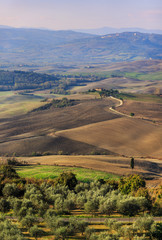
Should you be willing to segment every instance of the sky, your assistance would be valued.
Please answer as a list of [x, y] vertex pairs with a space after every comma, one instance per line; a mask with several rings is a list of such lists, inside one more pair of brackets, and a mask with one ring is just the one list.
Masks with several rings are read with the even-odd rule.
[[0, 25], [5, 25], [15, 27], [41, 28], [45, 28], [55, 30], [80, 29], [89, 29], [105, 27], [120, 28], [131, 28], [135, 27], [149, 29], [158, 29], [162, 30], [162, 0], [0, 0]]

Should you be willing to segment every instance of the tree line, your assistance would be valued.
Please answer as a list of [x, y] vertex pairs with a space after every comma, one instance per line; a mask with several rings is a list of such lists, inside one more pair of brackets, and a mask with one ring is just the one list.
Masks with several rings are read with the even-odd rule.
[[74, 75], [70, 74], [64, 75], [66, 74], [48, 74], [38, 73], [30, 71], [31, 72], [23, 71], [8, 71], [0, 70], [0, 91], [21, 90], [36, 90], [51, 89], [51, 93], [53, 93], [66, 94], [71, 87], [76, 86], [83, 85], [88, 82], [93, 82], [102, 80], [105, 77], [90, 74], [88, 75], [80, 74]]

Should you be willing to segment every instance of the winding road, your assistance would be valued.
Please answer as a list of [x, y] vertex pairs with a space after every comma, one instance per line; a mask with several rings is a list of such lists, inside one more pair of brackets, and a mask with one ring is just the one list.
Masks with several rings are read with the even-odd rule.
[[[108, 109], [119, 115], [125, 116], [128, 117], [132, 117], [128, 115], [120, 112], [114, 109], [112, 108], [114, 107], [111, 107]], [[120, 103], [115, 106], [116, 107], [118, 107], [123, 105], [123, 100], [110, 96], [110, 98], [115, 100], [119, 102]]]

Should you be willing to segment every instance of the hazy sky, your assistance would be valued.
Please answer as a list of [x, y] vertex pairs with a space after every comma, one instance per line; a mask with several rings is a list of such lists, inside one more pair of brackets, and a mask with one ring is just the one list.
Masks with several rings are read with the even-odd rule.
[[106, 26], [111, 27], [119, 28], [124, 27], [137, 27], [151, 29], [162, 29], [162, 0], [0, 0], [0, 25], [5, 25], [17, 27], [33, 27], [38, 28], [42, 27], [56, 30], [61, 29], [76, 29], [97, 28]]

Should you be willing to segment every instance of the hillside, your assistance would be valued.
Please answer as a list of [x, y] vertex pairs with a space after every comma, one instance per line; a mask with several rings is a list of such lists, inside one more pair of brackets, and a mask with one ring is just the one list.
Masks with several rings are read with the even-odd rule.
[[78, 40], [74, 42], [76, 43], [68, 44], [64, 45], [66, 55], [70, 49], [76, 54], [72, 57], [78, 57], [84, 61], [95, 62], [101, 62], [108, 61], [112, 62], [123, 61], [128, 61], [153, 58], [154, 59], [161, 59], [162, 39], [162, 35], [152, 34], [134, 33], [124, 32], [126, 33], [112, 34], [103, 36], [99, 36], [88, 39]]
[[29, 113], [8, 119], [0, 119], [0, 155], [4, 155], [7, 153], [11, 155], [15, 152], [19, 155], [30, 155], [34, 152], [41, 152], [39, 153], [49, 152], [57, 155], [59, 151], [65, 154], [89, 154], [96, 151], [110, 153], [112, 154], [111, 151], [93, 146], [93, 145], [77, 141], [74, 141], [67, 138], [61, 137], [55, 137], [54, 132], [57, 131], [86, 125], [90, 123], [96, 123], [101, 121], [110, 120], [121, 117], [110, 112], [105, 110], [106, 107], [110, 107], [113, 103], [113, 100], [106, 99], [101, 101], [100, 99], [86, 99], [88, 100], [83, 100], [78, 104], [73, 106], [69, 106], [64, 108], [51, 108], [46, 110], [33, 112], [29, 112]]
[[161, 59], [162, 57], [161, 53], [162, 47], [162, 35], [158, 34], [152, 34], [133, 32], [128, 32], [116, 34], [112, 34], [101, 36], [96, 36], [84, 33], [80, 33], [71, 31], [53, 31], [33, 29], [16, 29], [14, 28], [8, 29], [0, 28], [0, 43], [1, 57], [0, 64], [4, 65], [7, 64], [31, 64], [29, 65], [36, 64], [36, 65], [53, 63], [70, 63], [74, 64], [79, 63], [99, 63], [112, 62], [129, 61], [147, 59]]
[[[40, 90], [51, 89], [50, 92], [57, 94], [67, 94], [71, 91], [78, 92], [84, 92], [90, 89], [97, 88], [113, 89], [117, 89], [120, 91], [144, 93], [159, 94], [162, 92], [162, 60], [145, 60], [143, 61], [123, 62], [119, 63], [103, 64], [93, 64], [92, 66], [80, 65], [74, 67], [70, 67], [66, 69], [66, 66], [62, 66], [50, 65], [48, 67], [38, 67], [34, 70], [28, 66], [24, 67], [18, 67], [22, 70], [12, 71], [8, 71], [0, 70], [0, 91], [21, 90], [25, 90], [25, 94], [30, 92], [34, 90]], [[57, 72], [59, 67], [60, 74]], [[26, 71], [21, 71], [25, 68]], [[45, 74], [45, 72], [49, 74]]]
[[130, 156], [148, 156], [153, 157], [160, 158], [162, 154], [162, 151], [160, 146], [162, 141], [162, 136], [161, 134], [162, 130], [162, 126], [157, 126], [142, 120], [138, 119], [132, 119], [124, 117], [122, 118], [118, 118], [111, 121], [111, 120], [98, 123], [91, 124], [84, 126], [67, 130], [56, 132], [56, 136], [60, 136], [72, 139], [78, 141], [97, 146], [104, 149], [108, 149], [113, 152], [123, 155]]
[[[77, 102], [79, 104], [58, 108], [51, 107], [46, 109], [39, 108], [39, 110], [8, 119], [1, 119], [0, 126], [0, 154], [4, 155], [7, 153], [11, 155], [15, 152], [18, 155], [32, 155], [33, 152], [38, 152], [42, 154], [49, 152], [52, 154], [57, 154], [61, 151], [62, 154], [88, 154], [95, 153], [131, 156], [161, 158], [162, 126], [152, 120], [148, 114], [147, 116], [148, 107], [153, 105], [145, 104], [143, 106], [143, 116], [138, 118], [137, 108], [133, 118], [121, 115], [117, 112], [114, 112], [109, 108], [115, 105], [117, 106], [118, 102], [114, 99], [108, 97], [101, 99], [83, 99]], [[154, 104], [155, 111], [152, 110], [152, 115], [158, 116], [160, 114], [161, 104]], [[130, 114], [131, 109], [128, 109], [127, 114]], [[120, 112], [120, 107], [116, 110]]]
[[0, 71], [0, 91], [12, 90], [31, 89], [29, 90], [36, 89], [40, 89], [53, 88], [58, 86], [59, 85], [58, 80], [59, 82], [59, 77], [49, 75], [45, 74], [41, 74], [32, 72], [16, 71], [2, 71], [4, 70]]
[[158, 29], [154, 30], [156, 29], [151, 29], [135, 28], [117, 28], [107, 27], [103, 27], [101, 28], [85, 29], [77, 29], [74, 31], [85, 33], [100, 35], [112, 34], [116, 33], [129, 32], [134, 32], [149, 33], [162, 34], [162, 30]]

